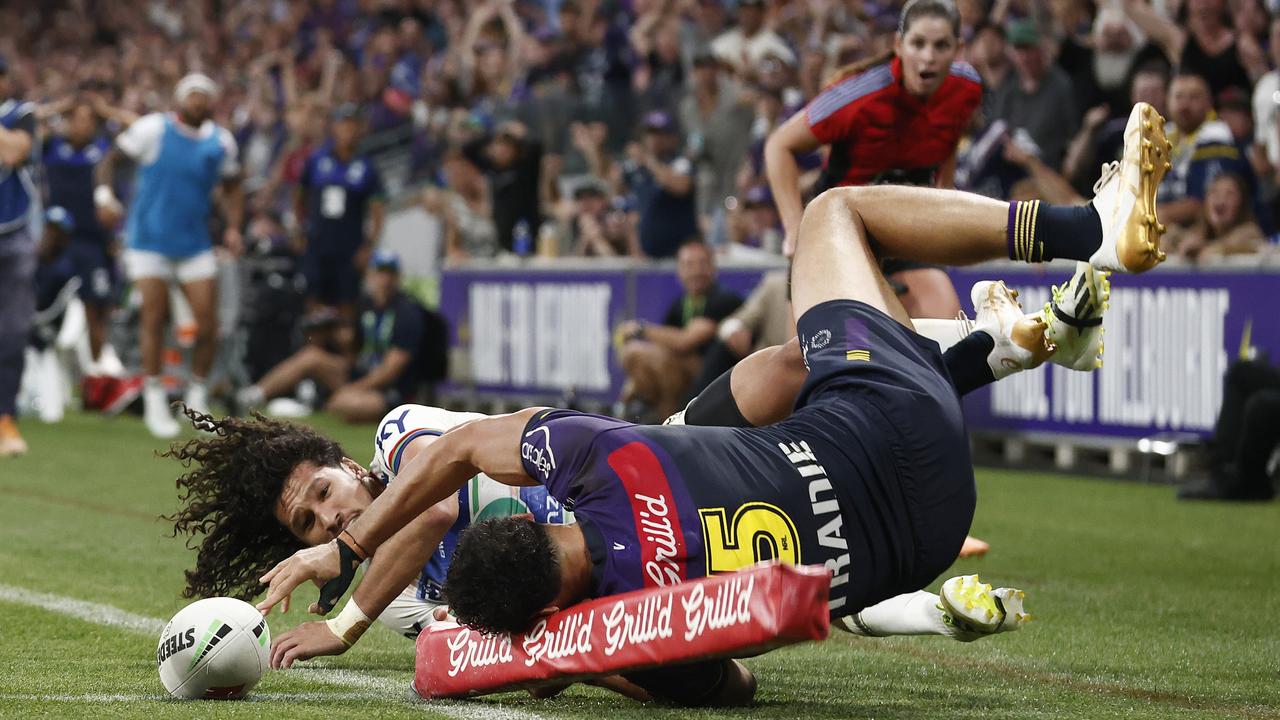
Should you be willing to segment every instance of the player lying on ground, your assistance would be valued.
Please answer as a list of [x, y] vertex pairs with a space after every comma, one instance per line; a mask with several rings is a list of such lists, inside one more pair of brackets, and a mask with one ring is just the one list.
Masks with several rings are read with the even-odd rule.
[[[394, 479], [400, 468], [444, 432], [483, 415], [451, 412], [421, 405], [404, 405], [390, 411], [375, 431], [373, 460], [367, 470], [344, 454], [336, 443], [305, 427], [272, 420], [218, 420], [188, 412], [195, 427], [212, 431], [171, 450], [168, 455], [198, 467], [178, 480], [186, 492], [184, 509], [174, 516], [176, 534], [203, 535], [195, 569], [187, 571], [186, 595], [252, 597], [259, 589], [258, 577], [298, 547], [328, 543]], [[377, 618], [394, 631], [412, 638], [435, 620], [433, 610], [443, 605], [442, 587], [458, 535], [473, 520], [528, 512], [538, 522], [572, 522], [572, 515], [540, 486], [517, 488], [497, 483], [482, 474], [403, 531], [403, 541], [419, 553], [397, 552], [394, 570], [379, 574], [388, 584], [362, 583], [355, 603], [363, 617]], [[1024, 316], [1002, 284], [985, 282], [975, 286], [976, 322], [926, 321], [958, 374], [976, 374], [961, 367], [967, 356], [957, 349], [968, 335], [980, 334], [994, 348], [993, 336], [1002, 338], [1000, 357], [1008, 364], [1043, 348], [1038, 317]], [[968, 642], [986, 633], [958, 625], [949, 611], [970, 588], [958, 578], [939, 595], [921, 592], [887, 600], [868, 610], [850, 630], [868, 635], [941, 634]], [[334, 633], [334, 624], [316, 622], [277, 636], [272, 664], [286, 667], [296, 660], [344, 652], [360, 633]], [[1102, 311], [1100, 295], [1082, 308], [1088, 318]], [[1013, 604], [1012, 589], [995, 590]], [[1005, 336], [1017, 337], [1027, 348], [1012, 345]], [[794, 402], [795, 390], [788, 390], [787, 404]], [[978, 360], [985, 367], [992, 359]]]
[[[171, 456], [197, 467], [178, 481], [187, 492], [184, 509], [174, 516], [176, 533], [203, 534], [196, 567], [187, 573], [187, 595], [252, 597], [259, 590], [258, 576], [299, 547], [327, 543], [377, 496], [404, 464], [443, 433], [481, 415], [408, 404], [392, 410], [379, 425], [374, 438], [374, 458], [367, 470], [343, 454], [338, 445], [308, 428], [271, 420], [248, 421], [231, 418], [218, 421], [188, 412], [195, 426], [213, 431], [170, 451]], [[458, 535], [472, 520], [528, 512], [539, 522], [570, 522], [573, 516], [540, 486], [516, 488], [496, 483], [482, 474], [403, 532], [420, 556], [397, 552], [395, 570], [382, 588], [366, 581], [356, 593], [361, 617], [378, 618], [392, 630], [412, 638], [434, 621], [433, 610], [443, 604], [442, 587]], [[918, 321], [939, 342], [950, 371], [957, 376], [993, 376], [988, 366], [1007, 369], [1032, 365], [1043, 352], [1042, 323], [1037, 315], [1024, 317], [1003, 284], [986, 282], [975, 285], [976, 322]], [[984, 634], [958, 625], [948, 608], [960, 604], [960, 593], [973, 591], [959, 577], [939, 595], [921, 592], [885, 600], [847, 623], [847, 629], [864, 635], [941, 634], [968, 641]], [[360, 633], [335, 633], [333, 624], [316, 622], [277, 636], [272, 664], [286, 667], [296, 660], [344, 652]], [[1094, 291], [1071, 311], [1088, 321], [1101, 315], [1103, 295], [1094, 284], [1085, 285]], [[1096, 354], [1096, 344], [1057, 345], [1054, 361], [1075, 353]], [[975, 359], [965, 348], [965, 342], [991, 347], [991, 355], [977, 358], [980, 369], [965, 369], [964, 363]], [[774, 382], [787, 396], [781, 401], [792, 404], [798, 389]], [[1013, 590], [994, 591], [1013, 605]]]
[[[325, 582], [322, 594], [339, 594], [352, 583], [357, 566], [423, 512], [452, 495], [478, 473], [515, 486], [541, 484], [575, 511], [575, 524], [554, 526], [514, 517], [474, 524], [462, 535], [446, 581], [446, 597], [461, 622], [487, 632], [522, 631], [543, 615], [584, 600], [736, 569], [767, 555], [832, 569], [829, 610], [837, 618], [926, 585], [953, 561], [972, 519], [977, 494], [959, 402], [936, 344], [920, 337], [878, 267], [877, 254], [958, 265], [1006, 256], [1031, 262], [1060, 258], [1088, 261], [1101, 270], [1143, 272], [1162, 261], [1154, 196], [1170, 156], [1159, 115], [1142, 103], [1129, 116], [1123, 161], [1109, 168], [1092, 203], [1079, 209], [996, 200], [950, 191], [897, 187], [841, 188], [822, 193], [804, 211], [792, 271], [792, 297], [799, 340], [809, 372], [790, 418], [762, 428], [646, 427], [571, 411], [537, 408], [470, 422], [442, 436], [401, 469], [400, 478], [329, 544], [300, 551], [263, 576], [271, 585], [260, 609], [267, 611], [305, 581]], [[626, 674], [655, 697], [687, 704], [749, 703], [756, 685], [748, 670], [731, 659]]]
[[[177, 459], [202, 465], [179, 480], [188, 493], [184, 510], [175, 516], [175, 533], [204, 534], [195, 570], [188, 571], [186, 595], [253, 597], [259, 588], [257, 577], [298, 547], [327, 543], [377, 496], [405, 462], [444, 432], [481, 415], [408, 404], [392, 410], [377, 427], [373, 460], [367, 470], [343, 454], [337, 444], [304, 427], [276, 421], [213, 420], [189, 414], [196, 426], [214, 431], [170, 452]], [[357, 593], [361, 617], [378, 619], [397, 633], [412, 638], [434, 621], [433, 610], [443, 605], [442, 587], [458, 534], [475, 519], [529, 512], [538, 522], [569, 522], [573, 516], [540, 486], [515, 489], [481, 476], [404, 532], [421, 554], [420, 560], [398, 552], [397, 570], [382, 588], [366, 582]], [[1023, 317], [1011, 292], [1001, 283], [982, 282], [973, 287], [977, 321], [916, 320], [918, 329], [938, 342], [951, 375], [975, 379], [957, 389], [963, 392], [1020, 368], [1036, 366], [1046, 352], [1042, 313]], [[940, 634], [967, 641], [983, 635], [957, 623], [951, 610], [967, 587], [958, 577], [940, 596], [922, 591], [886, 600], [841, 627], [863, 635]], [[336, 635], [331, 623], [310, 623], [277, 637], [272, 664], [287, 667], [294, 661], [344, 652], [359, 634]], [[1055, 312], [1088, 324], [1100, 320], [1106, 281], [1083, 262], [1072, 287], [1080, 287], [1082, 301]], [[1097, 333], [1063, 337], [1051, 359], [1070, 366], [1078, 356], [1094, 357], [1098, 351]], [[760, 374], [766, 385], [786, 394], [776, 402], [790, 408], [799, 389], [784, 367], [776, 375]], [[268, 446], [280, 462], [262, 464], [261, 457]], [[1012, 589], [994, 590], [1012, 605]]]

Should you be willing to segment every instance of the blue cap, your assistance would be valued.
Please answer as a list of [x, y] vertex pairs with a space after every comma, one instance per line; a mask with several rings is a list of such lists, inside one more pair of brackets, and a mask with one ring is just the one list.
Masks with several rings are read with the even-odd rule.
[[74, 220], [69, 212], [64, 208], [60, 206], [50, 206], [45, 213], [45, 220], [47, 224], [53, 225], [58, 227], [68, 234], [74, 231], [75, 225]]
[[400, 269], [400, 261], [399, 256], [395, 252], [384, 250], [378, 250], [373, 253], [370, 260], [369, 267], [376, 270], [386, 270], [399, 273]]

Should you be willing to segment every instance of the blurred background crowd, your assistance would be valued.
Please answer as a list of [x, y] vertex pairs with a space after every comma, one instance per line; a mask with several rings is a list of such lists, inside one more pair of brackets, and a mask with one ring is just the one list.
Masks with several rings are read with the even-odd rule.
[[[425, 358], [444, 332], [428, 309], [410, 330], [383, 328], [381, 318], [401, 300], [401, 265], [432, 268], [501, 256], [672, 258], [693, 241], [680, 278], [699, 305], [670, 315], [677, 327], [705, 314], [714, 324], [664, 344], [704, 352], [714, 335], [733, 349], [725, 364], [789, 328], [743, 335], [740, 321], [718, 328], [740, 301], [708, 294], [718, 259], [781, 257], [794, 230], [793, 203], [856, 175], [855, 133], [892, 133], [872, 119], [844, 122], [841, 138], [819, 122], [886, 84], [866, 79], [879, 72], [900, 84], [898, 64], [886, 65], [904, 33], [903, 2], [891, 0], [62, 0], [9, 0], [0, 7], [0, 69], [7, 98], [30, 103], [33, 143], [26, 167], [42, 210], [30, 233], [99, 238], [108, 257], [79, 283], [92, 343], [86, 376], [141, 364], [148, 378], [159, 372], [147, 354], [148, 303], [127, 298], [121, 247], [143, 150], [101, 169], [120, 135], [148, 114], [177, 110], [203, 92], [194, 128], [206, 117], [230, 135], [220, 140], [227, 157], [208, 224], [219, 263], [238, 262], [247, 279], [224, 322], [248, 326], [248, 351], [228, 384], [249, 407], [310, 377], [354, 419], [377, 415], [403, 372], [443, 373], [442, 360]], [[968, 82], [974, 102], [957, 106], [943, 161], [922, 177], [881, 173], [857, 182], [907, 182], [957, 187], [1000, 198], [1082, 203], [1120, 149], [1131, 105], [1145, 100], [1168, 118], [1175, 163], [1159, 193], [1170, 253], [1193, 263], [1252, 262], [1271, 253], [1276, 235], [1280, 134], [1280, 2], [1265, 0], [956, 0], [945, 27], [955, 48], [911, 51], [949, 64], [919, 73], [923, 83]], [[437, 224], [439, 243], [399, 246], [399, 257], [376, 253], [391, 212], [423, 212]], [[131, 339], [109, 340], [103, 316], [141, 315], [142, 359]], [[626, 360], [632, 390], [671, 359]], [[796, 165], [783, 186], [769, 162], [771, 140]], [[953, 317], [954, 299], [931, 300], [922, 288], [922, 314]], [[675, 407], [684, 387], [647, 392], [650, 406]], [[214, 301], [184, 285], [185, 303], [197, 317]], [[296, 268], [296, 283], [258, 282], [282, 267]], [[774, 317], [785, 317], [785, 286], [773, 279]], [[381, 398], [338, 392], [372, 375], [365, 388]], [[930, 138], [898, 135], [896, 147], [924, 146]], [[624, 338], [647, 341], [643, 325], [629, 323]], [[90, 167], [91, 181], [68, 176], [66, 166]], [[801, 132], [785, 129], [799, 113], [808, 120]], [[175, 429], [149, 423], [161, 436]]]

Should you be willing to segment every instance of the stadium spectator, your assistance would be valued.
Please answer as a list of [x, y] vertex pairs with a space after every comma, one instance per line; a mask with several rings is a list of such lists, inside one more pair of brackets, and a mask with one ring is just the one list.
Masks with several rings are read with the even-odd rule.
[[758, 185], [748, 189], [743, 195], [740, 207], [729, 216], [728, 235], [731, 249], [748, 248], [764, 251], [772, 255], [781, 254], [784, 232], [781, 220], [767, 185]]
[[32, 178], [33, 150], [36, 127], [35, 104], [14, 97], [7, 60], [0, 56], [0, 457], [24, 454], [28, 448], [16, 425], [16, 400], [23, 371], [26, 340], [35, 312], [36, 240], [28, 226], [32, 208], [36, 201]]
[[1272, 69], [1259, 79], [1253, 91], [1252, 100], [1255, 133], [1254, 142], [1259, 148], [1257, 160], [1263, 162], [1258, 168], [1267, 185], [1275, 189], [1275, 169], [1280, 167], [1280, 102], [1276, 102], [1280, 95], [1280, 17], [1275, 17], [1270, 21], [1268, 49]]
[[1013, 67], [1004, 30], [998, 24], [984, 22], [975, 28], [973, 38], [965, 50], [965, 58], [979, 72], [985, 92], [984, 101], [984, 115], [991, 116], [991, 104], [1006, 82], [1011, 80], [1014, 74]]
[[[1081, 188], [1091, 185], [1098, 175], [1097, 169], [1100, 163], [1106, 163], [1120, 158], [1123, 146], [1123, 137], [1128, 115], [1115, 116], [1107, 106], [1096, 106], [1085, 113], [1080, 130], [1070, 142], [1062, 168], [1063, 175]], [[1149, 63], [1135, 70], [1129, 82], [1128, 108], [1142, 101], [1150, 104], [1166, 118], [1169, 78], [1164, 65], [1157, 63]]]
[[627, 210], [625, 199], [617, 198], [611, 203], [608, 197], [606, 185], [599, 181], [589, 181], [580, 184], [573, 192], [573, 207], [568, 222], [569, 236], [574, 255], [585, 257], [608, 257], [627, 256], [635, 258], [643, 258], [635, 225]]
[[776, 270], [765, 274], [740, 307], [721, 322], [716, 330], [716, 338], [707, 347], [702, 365], [686, 394], [685, 406], [708, 386], [738, 362], [757, 350], [787, 343], [795, 334], [789, 295], [789, 278], [787, 270]]
[[639, 243], [645, 255], [651, 258], [664, 258], [674, 256], [683, 243], [699, 234], [695, 206], [694, 168], [690, 159], [681, 153], [679, 132], [674, 118], [666, 112], [654, 111], [645, 116], [642, 142], [628, 145], [628, 158], [621, 166], [626, 188], [637, 198], [639, 213]]
[[1280, 371], [1263, 360], [1240, 360], [1228, 369], [1223, 382], [1223, 399], [1210, 443], [1210, 468], [1208, 477], [1189, 484], [1179, 492], [1178, 498], [1188, 500], [1269, 500], [1275, 496], [1274, 480], [1280, 475], [1277, 465], [1280, 460]]
[[790, 301], [789, 276], [786, 270], [776, 270], [765, 274], [740, 307], [721, 323], [717, 335], [740, 359], [761, 348], [785, 344], [794, 334]]
[[[1145, 40], [1140, 30], [1125, 14], [1122, 6], [1111, 4], [1099, 7], [1092, 28], [1092, 54], [1090, 67], [1098, 94], [1096, 100], [1090, 101], [1085, 98], [1078, 98], [1079, 107], [1091, 107], [1098, 103], [1106, 103], [1117, 116], [1133, 104], [1129, 101], [1130, 81], [1135, 71], [1135, 64]], [[1077, 4], [1058, 2], [1053, 6], [1070, 5], [1081, 7]]]
[[1068, 142], [1079, 126], [1080, 115], [1070, 80], [1061, 68], [1049, 63], [1039, 30], [1033, 20], [1020, 20], [1012, 23], [1007, 30], [1008, 40], [1013, 49], [1013, 62], [1017, 76], [1003, 84], [994, 97], [991, 110], [994, 118], [1006, 120], [1011, 128], [1024, 130], [1036, 144], [1040, 155], [1049, 166], [1060, 168]]
[[456, 262], [472, 258], [482, 259], [494, 257], [498, 251], [498, 238], [486, 179], [476, 166], [458, 149], [447, 153], [442, 163], [442, 174], [445, 181], [445, 188], [428, 187], [422, 194], [423, 207], [441, 220], [444, 232], [444, 249], [446, 262]]
[[242, 246], [243, 197], [240, 185], [236, 142], [230, 133], [210, 118], [219, 87], [205, 75], [189, 74], [178, 83], [174, 92], [175, 112], [155, 113], [139, 118], [117, 137], [116, 146], [100, 164], [94, 203], [103, 208], [119, 206], [110, 187], [116, 152], [122, 152], [138, 164], [137, 188], [130, 204], [124, 258], [125, 271], [141, 295], [140, 343], [145, 377], [144, 419], [149, 431], [158, 438], [173, 438], [181, 430], [170, 409], [166, 391], [161, 383], [162, 347], [169, 314], [169, 285], [177, 283], [190, 305], [197, 328], [185, 401], [190, 408], [209, 409], [206, 379], [214, 359], [218, 334], [216, 264], [208, 227], [212, 192], [220, 185], [226, 224], [222, 240], [228, 250], [237, 254]]
[[1200, 216], [1208, 181], [1222, 172], [1243, 172], [1243, 162], [1228, 126], [1220, 120], [1214, 118], [1209, 86], [1204, 77], [1181, 71], [1171, 82], [1168, 102], [1169, 116], [1166, 132], [1173, 146], [1172, 168], [1163, 180], [1158, 194], [1160, 218], [1165, 225], [1189, 225]]
[[750, 146], [752, 124], [754, 120], [753, 96], [723, 73], [720, 62], [707, 52], [694, 57], [693, 83], [678, 104], [679, 123], [687, 138], [687, 150], [696, 168], [698, 214], [706, 218], [724, 212], [724, 199], [733, 195], [736, 172]]
[[1237, 37], [1231, 26], [1232, 19], [1226, 0], [1189, 0], [1181, 5], [1176, 19], [1164, 15], [1145, 0], [1124, 0], [1125, 12], [1163, 53], [1171, 65], [1179, 68], [1181, 73], [1195, 74], [1205, 78], [1212, 95], [1233, 86], [1247, 92], [1252, 85], [1249, 67], [1260, 76], [1265, 69], [1265, 60], [1251, 37]]
[[518, 121], [508, 121], [499, 126], [493, 136], [485, 135], [468, 142], [462, 149], [466, 157], [486, 174], [489, 183], [492, 217], [496, 227], [499, 249], [523, 255], [533, 252], [532, 237], [542, 223], [541, 204], [541, 170], [543, 151], [541, 142], [528, 137], [526, 126]]
[[718, 324], [741, 305], [742, 298], [721, 288], [715, 281], [715, 260], [711, 247], [699, 239], [681, 245], [677, 258], [677, 273], [684, 292], [669, 308], [661, 324], [651, 324], [641, 320], [628, 320], [619, 325], [618, 334], [625, 339], [619, 362], [627, 378], [620, 400], [628, 409], [629, 414], [647, 414], [659, 419], [667, 417], [676, 411], [701, 367], [704, 353], [715, 336]]
[[790, 65], [795, 65], [797, 58], [785, 41], [766, 24], [768, 0], [740, 0], [737, 4], [737, 25], [719, 35], [711, 42], [710, 49], [716, 58], [732, 67], [737, 73], [747, 76], [767, 58], [772, 56]]
[[314, 308], [322, 305], [337, 308], [345, 321], [351, 321], [359, 294], [362, 272], [382, 232], [385, 191], [379, 174], [371, 159], [357, 152], [361, 119], [359, 107], [345, 103], [332, 113], [329, 140], [307, 159], [295, 191], [295, 216], [306, 221], [302, 231], [305, 239], [302, 267], [307, 280], [307, 303]]
[[401, 290], [399, 257], [389, 252], [374, 252], [365, 276], [366, 292], [357, 315], [353, 350], [348, 351], [331, 337], [324, 334], [272, 369], [258, 381], [237, 393], [237, 402], [243, 408], [257, 407], [267, 400], [291, 392], [303, 379], [311, 379], [332, 392], [324, 408], [351, 423], [374, 422], [391, 408], [414, 399], [423, 380], [425, 309]]
[[1171, 245], [1181, 257], [1204, 263], [1226, 255], [1249, 254], [1258, 252], [1265, 245], [1265, 234], [1254, 219], [1248, 185], [1245, 180], [1235, 173], [1223, 172], [1209, 181], [1200, 215], [1192, 225], [1184, 229], [1172, 228], [1168, 239]]

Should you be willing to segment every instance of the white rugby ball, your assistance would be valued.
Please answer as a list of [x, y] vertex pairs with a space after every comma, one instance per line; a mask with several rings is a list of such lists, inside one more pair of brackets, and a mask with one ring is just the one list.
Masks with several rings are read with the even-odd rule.
[[196, 601], [178, 612], [163, 630], [157, 650], [156, 659], [161, 681], [170, 694], [179, 699], [235, 699], [243, 697], [257, 684], [269, 664], [271, 642], [269, 629], [262, 614], [250, 604], [233, 598], [219, 597]]

